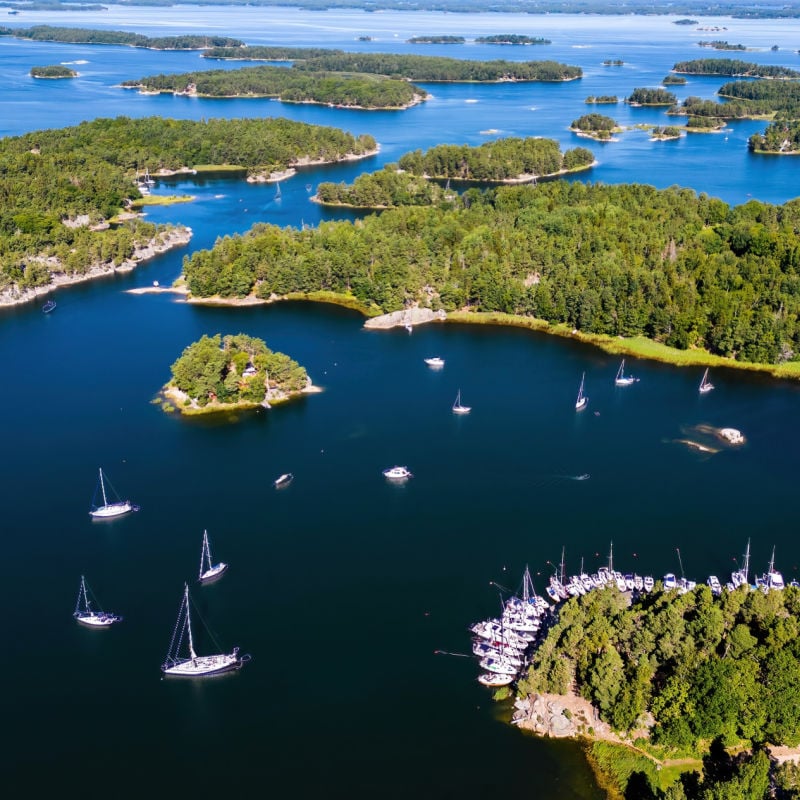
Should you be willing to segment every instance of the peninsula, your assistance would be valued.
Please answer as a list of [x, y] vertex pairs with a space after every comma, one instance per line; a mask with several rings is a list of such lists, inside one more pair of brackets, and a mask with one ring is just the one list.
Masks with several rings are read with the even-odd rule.
[[177, 411], [184, 415], [216, 413], [258, 408], [269, 408], [305, 393], [316, 391], [305, 369], [285, 354], [271, 351], [263, 340], [242, 334], [224, 336], [217, 334], [213, 336], [205, 336], [187, 347], [171, 367], [171, 379], [162, 389], [162, 407], [169, 412]]

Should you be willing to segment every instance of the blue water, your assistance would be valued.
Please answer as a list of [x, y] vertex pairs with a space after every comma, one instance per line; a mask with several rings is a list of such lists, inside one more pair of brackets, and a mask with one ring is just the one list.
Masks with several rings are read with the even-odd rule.
[[[587, 145], [565, 131], [589, 94], [626, 94], [640, 85], [656, 85], [676, 60], [707, 55], [692, 42], [716, 36], [670, 25], [668, 18], [408, 14], [238, 9], [112, 9], [101, 15], [24, 12], [12, 24], [102, 25], [148, 33], [218, 32], [242, 36], [246, 41], [453, 54], [461, 57], [552, 58], [584, 66], [585, 79], [565, 85], [431, 86], [434, 100], [404, 113], [356, 112], [262, 101], [211, 101], [141, 96], [114, 88], [124, 78], [211, 65], [194, 55], [0, 40], [0, 124], [7, 135], [103, 115], [280, 115], [374, 134], [383, 148], [374, 160], [305, 171], [276, 189], [226, 179], [161, 183], [155, 191], [192, 193], [195, 203], [150, 210], [151, 220], [185, 222], [196, 231], [192, 244], [125, 275], [61, 290], [56, 311], [44, 317], [36, 304], [0, 312], [3, 439], [2, 528], [9, 609], [1, 671], [8, 742], [1, 751], [5, 782], [14, 795], [160, 796], [221, 791], [300, 797], [478, 798], [501, 795], [599, 799], [578, 746], [530, 739], [503, 723], [505, 713], [475, 681], [475, 661], [433, 652], [468, 653], [467, 623], [495, 613], [499, 600], [490, 580], [513, 587], [529, 562], [539, 588], [565, 546], [568, 569], [603, 564], [612, 538], [618, 567], [657, 575], [678, 570], [676, 548], [690, 577], [729, 573], [751, 537], [755, 567], [765, 569], [773, 543], [786, 578], [798, 577], [800, 554], [787, 510], [797, 481], [798, 386], [732, 371], [714, 370], [712, 394], [698, 396], [699, 370], [629, 360], [640, 384], [615, 390], [616, 360], [584, 345], [516, 329], [428, 326], [413, 331], [366, 332], [357, 313], [295, 302], [245, 309], [191, 307], [169, 295], [130, 295], [126, 289], [175, 280], [184, 254], [261, 221], [298, 226], [337, 216], [309, 202], [307, 184], [344, 179], [440, 141], [477, 143], [498, 134], [555, 136], [564, 146]], [[184, 346], [217, 331], [254, 334], [303, 363], [323, 392], [282, 408], [229, 420], [181, 421], [151, 403]], [[796, 195], [798, 161], [749, 157], [745, 138], [762, 123], [743, 123], [725, 133], [654, 145], [638, 130], [595, 149], [600, 162], [590, 179], [686, 185], [736, 203], [751, 196], [780, 203]], [[254, 658], [240, 675], [203, 683], [161, 681], [159, 670], [178, 610], [182, 583], [196, 574], [203, 529], [208, 529], [215, 555], [232, 566], [218, 585], [193, 589], [200, 613], [224, 648], [238, 644]], [[726, 40], [761, 47], [747, 58], [793, 64], [799, 23], [724, 20]], [[411, 48], [404, 39], [423, 32], [478, 34], [508, 31], [548, 36], [555, 44], [540, 48]], [[140, 513], [109, 524], [92, 524], [86, 514], [100, 465], [120, 492], [143, 506]], [[70, 615], [82, 573], [106, 608], [125, 615], [124, 623], [106, 632], [78, 629]], [[748, 438], [744, 447], [702, 455], [679, 440], [713, 442], [698, 425], [739, 427]], [[32, 65], [81, 60], [79, 80], [35, 82], [26, 76]], [[663, 122], [660, 113], [618, 105], [612, 112], [621, 123]], [[380, 470], [406, 463], [416, 476], [403, 487], [386, 485]], [[573, 402], [584, 370], [590, 409], [576, 416]], [[711, 97], [718, 81], [693, 79], [684, 91]], [[449, 409], [459, 388], [472, 414], [456, 419]], [[296, 476], [290, 488], [276, 493], [270, 481], [287, 470]], [[422, 358], [438, 353], [447, 360], [441, 372], [426, 369]], [[624, 58], [623, 68], [601, 68], [605, 58]], [[199, 650], [215, 646], [199, 625]]]

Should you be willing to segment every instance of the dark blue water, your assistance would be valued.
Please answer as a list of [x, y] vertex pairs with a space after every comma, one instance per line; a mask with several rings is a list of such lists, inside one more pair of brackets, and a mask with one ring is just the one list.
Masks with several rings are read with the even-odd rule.
[[[279, 114], [375, 134], [384, 149], [371, 161], [308, 171], [276, 188], [226, 180], [158, 186], [197, 195], [193, 204], [150, 210], [153, 221], [184, 221], [196, 231], [193, 243], [130, 274], [61, 291], [53, 315], [29, 305], [0, 313], [0, 361], [3, 365], [3, 539], [9, 607], [2, 663], [5, 720], [12, 739], [2, 750], [5, 783], [17, 794], [161, 795], [229, 791], [303, 797], [482, 798], [507, 793], [592, 800], [599, 797], [577, 746], [529, 739], [503, 723], [504, 713], [475, 682], [475, 661], [433, 652], [468, 653], [467, 623], [495, 612], [499, 600], [489, 581], [514, 586], [529, 562], [539, 585], [565, 546], [568, 568], [603, 564], [612, 538], [618, 568], [659, 574], [678, 570], [677, 547], [689, 576], [727, 575], [750, 536], [756, 568], [765, 569], [773, 543], [786, 578], [797, 577], [800, 557], [788, 511], [797, 477], [798, 387], [732, 371], [713, 372], [714, 393], [698, 396], [699, 370], [628, 361], [641, 382], [623, 391], [612, 386], [618, 361], [585, 346], [520, 330], [448, 325], [380, 333], [364, 331], [358, 314], [333, 307], [290, 303], [247, 309], [197, 308], [167, 295], [130, 295], [124, 290], [177, 278], [183, 254], [262, 220], [295, 226], [331, 216], [308, 201], [307, 183], [343, 179], [439, 140], [481, 142], [484, 130], [553, 136], [572, 147], [566, 124], [585, 110], [582, 97], [656, 84], [676, 59], [703, 56], [690, 42], [710, 36], [671, 26], [667, 20], [480, 16], [275, 12], [179, 8], [112, 10], [107, 16], [23, 14], [13, 23], [98, 24], [150, 33], [221, 31], [255, 42], [348, 46], [356, 35], [375, 34], [379, 41], [352, 46], [410, 50], [401, 40], [419, 32], [527, 32], [555, 39], [551, 49], [490, 51], [493, 57], [552, 57], [586, 66], [584, 81], [560, 86], [436, 86], [434, 101], [402, 114], [349, 112], [260, 101], [216, 102], [138, 96], [113, 88], [120, 79], [195, 65], [197, 55], [0, 41], [0, 118], [8, 134], [118, 113], [187, 116]], [[303, 363], [324, 392], [267, 413], [243, 414], [239, 420], [175, 420], [151, 402], [183, 347], [206, 333], [242, 331]], [[722, 136], [700, 136], [657, 146], [636, 130], [597, 150], [601, 162], [592, 179], [681, 183], [737, 202], [749, 194], [778, 203], [795, 195], [797, 161], [750, 158], [744, 149], [749, 123]], [[159, 677], [185, 580], [196, 575], [203, 529], [208, 529], [215, 557], [232, 565], [218, 585], [193, 590], [201, 614], [223, 647], [239, 645], [254, 658], [240, 675], [202, 683], [163, 682]], [[99, 465], [143, 511], [111, 524], [90, 523], [87, 513]], [[104, 606], [125, 616], [123, 624], [105, 632], [79, 629], [70, 617], [82, 572]], [[728, 22], [727, 40], [789, 48], [797, 23]], [[748, 437], [745, 447], [701, 455], [678, 440], [713, 442], [697, 425], [738, 427]], [[32, 64], [86, 59], [78, 81], [35, 83], [25, 76]], [[406, 463], [416, 476], [403, 487], [386, 485], [380, 470]], [[583, 370], [591, 405], [576, 416], [573, 402]], [[626, 123], [660, 114], [618, 106], [613, 114]], [[472, 414], [456, 419], [449, 410], [459, 387]], [[276, 493], [270, 482], [288, 470], [297, 476], [289, 489]], [[422, 359], [436, 353], [447, 359], [444, 371], [430, 371]], [[607, 57], [632, 64], [614, 72], [598, 66]], [[199, 650], [215, 647], [205, 629], [198, 626]], [[485, 58], [488, 51], [471, 45], [455, 52]], [[787, 57], [763, 49], [752, 60]], [[711, 95], [714, 81], [690, 86]]]

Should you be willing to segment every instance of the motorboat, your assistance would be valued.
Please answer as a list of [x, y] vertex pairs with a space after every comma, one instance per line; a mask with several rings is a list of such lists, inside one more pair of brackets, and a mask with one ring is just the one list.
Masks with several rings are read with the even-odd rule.
[[424, 363], [433, 368], [440, 368], [444, 367], [445, 363], [444, 359], [437, 356], [429, 357], [424, 359]]
[[395, 467], [388, 468], [382, 471], [382, 475], [389, 480], [404, 480], [413, 476], [406, 466], [393, 466]]
[[284, 473], [277, 478], [273, 483], [275, 488], [284, 488], [292, 482], [293, 478], [293, 473]]
[[720, 596], [722, 592], [722, 587], [720, 581], [716, 575], [710, 575], [707, 580], [707, 583], [710, 588], [713, 595], [716, 596]]
[[490, 673], [484, 673], [477, 678], [478, 682], [487, 687], [500, 687], [509, 685], [514, 681], [515, 676], [510, 674]]
[[663, 580], [664, 589], [669, 590], [676, 589], [678, 585], [676, 575], [672, 573], [668, 573], [664, 575]]

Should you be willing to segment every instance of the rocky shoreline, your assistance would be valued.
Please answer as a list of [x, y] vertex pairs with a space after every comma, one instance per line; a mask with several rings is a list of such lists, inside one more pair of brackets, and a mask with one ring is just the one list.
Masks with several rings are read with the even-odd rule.
[[192, 235], [192, 229], [183, 225], [159, 232], [146, 244], [136, 249], [132, 256], [117, 266], [108, 263], [102, 264], [93, 264], [86, 272], [78, 274], [69, 274], [59, 271], [60, 263], [56, 258], [46, 259], [46, 263], [51, 267], [51, 282], [46, 285], [20, 290], [15, 284], [0, 291], [0, 307], [14, 306], [30, 302], [59, 288], [84, 282], [112, 274], [130, 272], [138, 265], [174, 248], [188, 244]]

